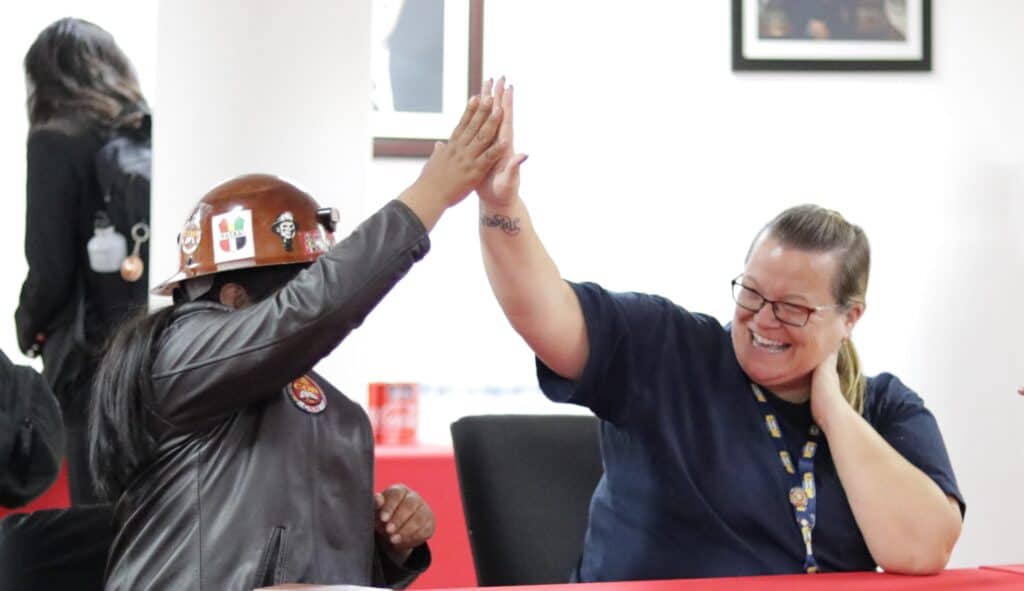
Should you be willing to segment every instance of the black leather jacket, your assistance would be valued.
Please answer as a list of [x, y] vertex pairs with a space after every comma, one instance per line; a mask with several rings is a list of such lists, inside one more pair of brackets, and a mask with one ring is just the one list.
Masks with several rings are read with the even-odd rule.
[[[335, 348], [430, 247], [423, 223], [403, 204], [394, 200], [364, 222], [359, 228], [273, 296], [253, 306], [235, 312], [213, 303], [182, 304], [159, 339], [152, 373], [156, 402], [153, 425], [159, 441], [155, 459], [141, 472], [115, 505], [117, 532], [108, 562], [107, 590], [241, 590], [283, 582], [405, 586], [430, 563], [426, 545], [418, 547], [402, 567], [395, 564], [375, 546], [373, 490], [373, 442], [366, 413], [311, 370], [315, 363]], [[313, 414], [291, 398], [291, 381], [310, 376], [326, 394], [326, 408]]]

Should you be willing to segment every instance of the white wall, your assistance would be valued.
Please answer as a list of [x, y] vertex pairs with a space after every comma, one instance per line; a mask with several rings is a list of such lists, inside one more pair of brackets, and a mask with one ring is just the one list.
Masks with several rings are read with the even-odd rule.
[[[1024, 289], [1024, 156], [1019, 139], [1024, 131], [1024, 80], [1017, 74], [1024, 51], [1024, 4], [1014, 0], [934, 3], [934, 72], [909, 74], [731, 73], [728, 2], [488, 0], [486, 10], [485, 75], [507, 74], [517, 87], [517, 144], [532, 156], [524, 168], [523, 190], [543, 239], [567, 278], [596, 280], [611, 288], [660, 292], [693, 309], [726, 318], [732, 313], [727, 281], [739, 271], [749, 240], [762, 223], [787, 205], [811, 200], [837, 209], [865, 227], [873, 244], [874, 264], [868, 311], [854, 336], [869, 372], [892, 371], [922, 395], [940, 421], [969, 509], [953, 565], [1022, 562], [1024, 465], [1015, 457], [1024, 409], [1013, 390], [1024, 381], [1020, 295]], [[470, 201], [449, 213], [432, 235], [433, 250], [321, 370], [355, 398], [362, 399], [366, 380], [412, 380], [470, 390], [493, 384], [508, 389], [533, 385], [532, 357], [504, 321], [488, 289], [478, 256], [475, 205]], [[79, 12], [113, 30], [141, 68], [144, 85], [152, 83], [155, 63], [160, 69], [157, 148], [157, 197], [181, 218], [197, 187], [215, 181], [215, 166], [258, 167], [292, 161], [292, 175], [344, 214], [346, 229], [397, 193], [419, 173], [419, 161], [365, 160], [363, 194], [342, 194], [338, 166], [359, 162], [359, 153], [329, 162], [290, 137], [283, 115], [250, 122], [249, 133], [280, 138], [288, 148], [265, 158], [256, 152], [220, 153], [218, 164], [202, 161], [191, 149], [215, 158], [209, 146], [189, 145], [175, 126], [188, 97], [163, 82], [176, 65], [141, 47], [156, 31], [152, 4], [122, 2], [119, 11], [93, 1], [96, 13]], [[23, 219], [23, 93], [19, 62], [34, 33], [72, 4], [51, 2], [20, 16], [3, 40], [0, 116], [4, 185], [11, 220]], [[186, 9], [196, 15], [194, 48], [166, 37], [173, 25], [160, 21], [161, 56], [172, 47], [201, 69], [203, 51], [222, 57], [231, 44], [213, 34], [214, 10], [192, 0]], [[471, 409], [463, 397], [429, 397], [430, 438], [443, 438], [445, 417], [480, 408], [552, 408], [527, 397], [490, 397]], [[0, 238], [12, 279], [0, 293], [0, 309], [13, 314], [22, 267], [20, 221]], [[227, 117], [230, 125], [240, 126], [222, 95], [198, 121]], [[276, 29], [295, 45], [305, 40], [296, 22], [282, 18]], [[257, 3], [251, 26], [275, 13], [270, 5]], [[326, 67], [313, 89], [339, 84]], [[0, 331], [0, 346], [14, 351], [13, 330]], [[317, 159], [300, 168], [291, 151]], [[157, 220], [156, 240], [174, 239]], [[300, 130], [315, 124], [315, 116], [302, 115]], [[137, 47], [125, 35], [141, 30]], [[276, 67], [275, 55], [258, 53]]]

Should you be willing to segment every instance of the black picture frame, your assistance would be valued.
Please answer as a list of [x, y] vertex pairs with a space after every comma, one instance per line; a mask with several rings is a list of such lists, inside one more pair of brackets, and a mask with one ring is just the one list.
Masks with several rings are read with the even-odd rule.
[[[759, 55], [750, 45], [752, 22], [748, 19], [761, 19], [761, 14], [750, 14], [752, 4], [760, 4], [751, 0], [732, 0], [732, 70], [740, 71], [932, 71], [932, 0], [905, 0], [907, 31], [913, 31], [913, 35], [908, 34], [905, 43], [859, 39], [848, 40], [843, 49], [849, 50], [842, 56], [837, 56], [834, 50], [837, 46], [832, 41], [803, 39], [797, 40], [767, 38], [761, 37], [760, 29], [762, 22], [757, 21], [758, 43], [773, 43], [771, 55]], [[858, 57], [854, 55], [859, 44], [870, 56]], [[891, 56], [879, 55], [888, 47], [899, 49]], [[791, 56], [785, 55], [787, 41], [794, 50]], [[821, 43], [820, 52], [807, 49]], [[893, 55], [912, 53], [911, 57]], [[847, 0], [852, 3], [865, 0]]]
[[[482, 84], [482, 49], [484, 0], [446, 0], [450, 2], [468, 2], [468, 57], [466, 65], [466, 99], [479, 92]], [[440, 129], [430, 137], [405, 137], [400, 133], [383, 136], [373, 130], [373, 157], [405, 157], [414, 158], [429, 157], [436, 141], [446, 139], [448, 136], [440, 137]], [[458, 113], [462, 112], [462, 104], [458, 104]], [[445, 133], [451, 129], [445, 127]]]

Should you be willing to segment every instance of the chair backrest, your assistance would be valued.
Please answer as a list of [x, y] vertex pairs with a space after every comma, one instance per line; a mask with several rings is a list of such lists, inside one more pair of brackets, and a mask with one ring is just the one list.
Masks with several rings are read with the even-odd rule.
[[462, 418], [451, 425], [456, 464], [469, 538], [479, 586], [557, 583], [567, 582], [579, 558], [587, 525], [590, 500], [595, 487], [603, 472], [598, 435], [598, 420], [591, 416], [529, 415], [488, 415]]

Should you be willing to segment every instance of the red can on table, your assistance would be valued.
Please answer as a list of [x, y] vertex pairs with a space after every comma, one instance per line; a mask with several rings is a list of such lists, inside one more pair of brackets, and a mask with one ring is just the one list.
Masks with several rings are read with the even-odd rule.
[[376, 443], [386, 445], [407, 445], [416, 444], [417, 438], [419, 385], [415, 383], [377, 383], [369, 383], [368, 396], [368, 410]]

